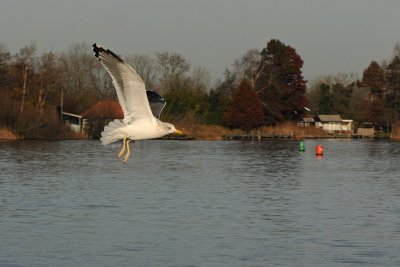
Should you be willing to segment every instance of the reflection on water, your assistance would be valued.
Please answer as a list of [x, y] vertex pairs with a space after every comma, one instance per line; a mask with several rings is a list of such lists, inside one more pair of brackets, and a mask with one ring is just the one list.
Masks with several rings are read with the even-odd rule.
[[[18, 142], [0, 142], [0, 266], [400, 266], [400, 187], [399, 162], [400, 143], [364, 140], [306, 140], [306, 152], [298, 152], [298, 141], [239, 142], [151, 141], [138, 142], [133, 147], [133, 158], [125, 164], [115, 158], [119, 145], [104, 148], [97, 141], [73, 141], [51, 142], [32, 141]], [[325, 153], [321, 159], [315, 156], [316, 144], [323, 144]]]

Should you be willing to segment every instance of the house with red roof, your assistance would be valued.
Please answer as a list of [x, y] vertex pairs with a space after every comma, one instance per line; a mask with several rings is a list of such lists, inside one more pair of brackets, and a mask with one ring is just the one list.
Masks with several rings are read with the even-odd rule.
[[110, 121], [123, 118], [123, 113], [122, 109], [117, 101], [106, 100], [104, 101], [100, 101], [86, 111], [81, 114], [75, 114], [66, 112], [62, 112], [62, 118], [63, 122], [71, 128], [74, 132], [85, 134], [89, 138], [99, 138], [101, 133], [103, 130], [105, 125]]
[[123, 117], [123, 112], [118, 102], [109, 100], [105, 101], [100, 101], [98, 102], [93, 106], [82, 114], [82, 118], [84, 119], [91, 120], [105, 120], [122, 119]]

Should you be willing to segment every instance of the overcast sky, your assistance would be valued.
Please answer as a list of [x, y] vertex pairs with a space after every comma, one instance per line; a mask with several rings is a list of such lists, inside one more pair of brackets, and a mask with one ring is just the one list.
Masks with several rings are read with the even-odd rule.
[[379, 62], [385, 59], [390, 59], [395, 45], [400, 42], [400, 0], [224, 0], [95, 0], [70, 0], [66, 1], [48, 0], [1, 0], [0, 5], [0, 41], [12, 53], [35, 41], [40, 52], [50, 51], [59, 52], [67, 51], [71, 44], [82, 42], [90, 44], [97, 42], [124, 56], [136, 54], [146, 54], [152, 56], [157, 52], [165, 51], [178, 53], [185, 57], [191, 65], [205, 67], [210, 73], [213, 81], [223, 78], [224, 69], [231, 67], [235, 59], [239, 59], [247, 51], [254, 48], [262, 49], [270, 39], [277, 39], [295, 48], [304, 61], [303, 72], [305, 79], [312, 81], [320, 75], [343, 73], [361, 73], [373, 59]]

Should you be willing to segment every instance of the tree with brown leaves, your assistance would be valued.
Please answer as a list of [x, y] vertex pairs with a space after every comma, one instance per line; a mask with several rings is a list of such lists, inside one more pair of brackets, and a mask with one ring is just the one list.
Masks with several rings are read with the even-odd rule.
[[224, 122], [228, 127], [233, 128], [239, 128], [243, 130], [249, 131], [256, 128], [261, 127], [264, 123], [264, 115], [263, 106], [261, 101], [256, 91], [250, 85], [247, 81], [242, 81], [239, 86], [236, 90], [233, 95], [232, 101], [228, 107], [224, 115]]

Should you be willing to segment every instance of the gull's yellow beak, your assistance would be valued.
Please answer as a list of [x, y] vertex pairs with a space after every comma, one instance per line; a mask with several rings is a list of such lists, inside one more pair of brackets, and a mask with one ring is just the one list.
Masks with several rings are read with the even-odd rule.
[[175, 133], [181, 135], [183, 134], [180, 130], [176, 130]]

